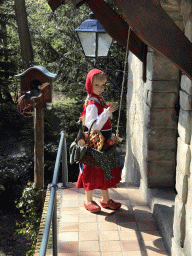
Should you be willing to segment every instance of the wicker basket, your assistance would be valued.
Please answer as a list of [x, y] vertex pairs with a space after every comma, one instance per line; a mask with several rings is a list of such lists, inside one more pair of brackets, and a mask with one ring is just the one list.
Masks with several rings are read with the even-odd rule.
[[88, 146], [88, 148], [84, 155], [79, 161], [80, 162], [86, 165], [88, 165], [92, 167], [99, 168], [100, 168], [100, 165], [99, 164], [93, 157], [90, 150], [90, 139], [91, 129], [93, 125], [96, 121], [96, 119], [92, 124], [90, 128], [88, 133], [88, 137], [86, 139], [86, 143]]

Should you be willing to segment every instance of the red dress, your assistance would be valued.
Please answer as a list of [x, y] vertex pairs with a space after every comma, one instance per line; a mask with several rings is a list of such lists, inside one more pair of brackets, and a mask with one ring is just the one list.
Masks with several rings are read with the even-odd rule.
[[[95, 168], [88, 165], [84, 165], [82, 174], [80, 171], [79, 174], [78, 179], [76, 185], [77, 188], [83, 188], [86, 190], [93, 190], [95, 189], [106, 190], [109, 188], [117, 188], [116, 184], [118, 184], [119, 183], [121, 179], [121, 175], [119, 166], [115, 168], [111, 171], [111, 175], [112, 177], [110, 181], [105, 180], [103, 168]], [[98, 110], [98, 114], [102, 113], [104, 108], [108, 107], [103, 104], [98, 104], [97, 102], [93, 101], [89, 101], [88, 105], [89, 104], [94, 104], [96, 105]], [[111, 127], [111, 123], [109, 118], [102, 129], [110, 129]]]

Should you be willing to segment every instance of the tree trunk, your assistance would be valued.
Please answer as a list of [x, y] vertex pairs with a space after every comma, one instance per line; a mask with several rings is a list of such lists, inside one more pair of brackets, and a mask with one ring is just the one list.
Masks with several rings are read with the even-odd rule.
[[14, 0], [15, 4], [16, 19], [17, 21], [19, 36], [20, 40], [21, 52], [23, 62], [23, 66], [25, 70], [26, 69], [33, 63], [33, 51], [31, 43], [29, 30], [28, 26], [26, 9], [25, 4], [25, 0]]

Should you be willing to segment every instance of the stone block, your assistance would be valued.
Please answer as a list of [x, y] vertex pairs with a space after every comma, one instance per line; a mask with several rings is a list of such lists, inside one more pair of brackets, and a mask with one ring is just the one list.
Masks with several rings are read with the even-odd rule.
[[185, 234], [184, 250], [186, 251], [187, 255], [192, 255], [192, 205], [187, 204], [186, 209], [186, 224], [185, 233], [186, 235]]
[[144, 127], [144, 146], [148, 148], [148, 150], [161, 150], [176, 151], [177, 139], [176, 141], [177, 135], [177, 131], [173, 129], [149, 129], [151, 128]]
[[192, 96], [185, 92], [186, 91], [180, 90], [180, 105], [183, 110], [192, 110]]
[[188, 175], [189, 177], [190, 169], [191, 153], [190, 146], [184, 143], [179, 137], [177, 141], [178, 141], [177, 152], [177, 165], [181, 173], [182, 171], [183, 175]]
[[148, 106], [156, 108], [175, 108], [175, 106], [178, 101], [178, 95], [175, 93], [170, 93], [158, 92], [154, 92], [147, 90], [145, 92], [145, 101]]
[[146, 89], [150, 91], [157, 92], [173, 92], [178, 94], [179, 88], [179, 81], [177, 80], [159, 81], [157, 81], [147, 80], [145, 86]]
[[179, 69], [173, 64], [168, 60], [156, 52], [151, 52], [149, 51], [147, 55], [147, 79], [152, 80], [175, 80], [179, 81]]
[[164, 128], [177, 129], [177, 119], [176, 112], [174, 108], [151, 108], [146, 104], [145, 103], [144, 112], [144, 120], [145, 126], [149, 127], [150, 128]]
[[[190, 12], [190, 14], [187, 20], [186, 19], [185, 31], [185, 35], [192, 43], [192, 15]], [[191, 6], [192, 8], [192, 3]]]
[[183, 20], [183, 18], [180, 11], [180, 3], [176, 3], [176, 1], [173, 1], [175, 2], [168, 0], [170, 1], [165, 0], [167, 1], [161, 1], [161, 5], [162, 7], [166, 12], [179, 28], [183, 31], [184, 27]]
[[146, 147], [144, 147], [143, 150], [144, 159], [149, 162], [164, 161], [171, 161], [176, 162], [176, 150], [156, 149], [156, 148], [152, 150], [150, 150]]
[[175, 164], [171, 161], [161, 161], [159, 162], [147, 162], [147, 184], [149, 188], [166, 187], [174, 187], [175, 185]]
[[186, 75], [182, 74], [181, 79], [181, 89], [187, 93], [187, 94], [192, 95], [192, 82]]
[[177, 195], [175, 199], [175, 211], [174, 215], [173, 230], [173, 235], [176, 242], [182, 247], [183, 247], [183, 245], [185, 233], [184, 234], [185, 228], [185, 206]]
[[178, 128], [178, 132], [181, 139], [184, 143], [189, 144], [190, 144], [191, 132], [190, 133], [191, 129], [191, 124], [190, 126], [191, 120], [191, 111], [187, 111], [182, 109], [181, 107], [180, 109], [179, 115]]
[[187, 199], [188, 191], [188, 176], [183, 174], [177, 166], [176, 171], [176, 190], [178, 194], [179, 199], [185, 204]]
[[[187, 206], [189, 210], [191, 206], [192, 208], [192, 176], [190, 176], [188, 182], [188, 191], [187, 202], [186, 206], [187, 204]], [[190, 167], [192, 170], [192, 164], [191, 162], [191, 167]], [[191, 214], [192, 216], [192, 212], [191, 210]]]
[[183, 16], [184, 21], [184, 25], [186, 23], [188, 19], [190, 14], [191, 14], [192, 10], [192, 7], [191, 0], [181, 0], [181, 12]]
[[187, 256], [186, 252], [185, 251], [175, 239], [176, 238], [172, 238], [172, 242], [171, 253], [172, 256]]

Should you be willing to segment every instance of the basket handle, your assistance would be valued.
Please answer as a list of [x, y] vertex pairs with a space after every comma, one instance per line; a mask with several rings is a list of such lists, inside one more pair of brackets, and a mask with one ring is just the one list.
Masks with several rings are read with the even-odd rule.
[[93, 124], [97, 121], [95, 120], [94, 120], [90, 127], [89, 132], [88, 130], [88, 135], [87, 139], [88, 141], [88, 147], [90, 147], [90, 139], [89, 139], [92, 127], [93, 127]]

